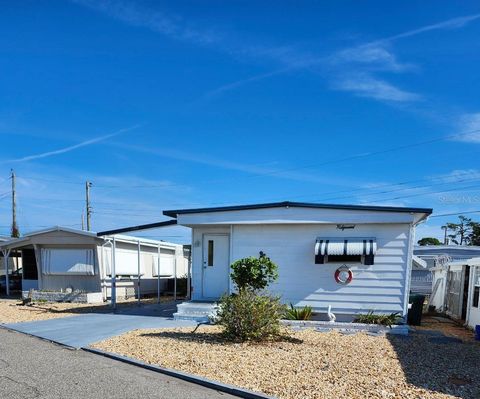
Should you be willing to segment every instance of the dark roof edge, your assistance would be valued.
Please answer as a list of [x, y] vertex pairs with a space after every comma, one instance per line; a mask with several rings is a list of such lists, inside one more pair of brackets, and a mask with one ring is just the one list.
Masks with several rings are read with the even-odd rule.
[[159, 222], [147, 224], [128, 227], [110, 230], [98, 232], [97, 235], [99, 237], [124, 233], [128, 232], [137, 231], [156, 228], [169, 226], [177, 224], [177, 219], [172, 219], [174, 220], [170, 220]]
[[393, 212], [422, 213], [429, 215], [434, 211], [430, 208], [415, 208], [403, 207], [381, 206], [359, 205], [329, 204], [307, 203], [284, 201], [285, 202], [268, 203], [232, 206], [190, 209], [168, 210], [163, 211], [163, 215], [175, 218], [180, 214], [203, 213], [218, 212], [242, 210], [261, 209], [267, 208], [286, 207], [312, 208], [325, 209], [361, 210], [366, 211]]

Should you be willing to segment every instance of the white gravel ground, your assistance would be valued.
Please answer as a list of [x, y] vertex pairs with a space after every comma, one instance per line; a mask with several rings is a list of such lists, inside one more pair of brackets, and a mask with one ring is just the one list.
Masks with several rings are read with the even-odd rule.
[[290, 340], [260, 344], [235, 344], [223, 342], [219, 327], [203, 326], [193, 335], [191, 329], [139, 330], [93, 345], [97, 348], [139, 359], [145, 362], [179, 370], [276, 396], [283, 399], [312, 398], [456, 398], [475, 399], [480, 398], [480, 344], [473, 342], [438, 344], [432, 343], [428, 335], [413, 334], [408, 337], [386, 336], [376, 337], [361, 333], [353, 335], [343, 335], [337, 332], [321, 333], [311, 330], [288, 332]]

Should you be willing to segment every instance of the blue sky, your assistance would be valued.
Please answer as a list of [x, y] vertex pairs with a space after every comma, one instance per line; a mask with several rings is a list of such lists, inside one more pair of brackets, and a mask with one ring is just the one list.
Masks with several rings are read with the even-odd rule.
[[[2, 1], [0, 17], [0, 134], [3, 142], [0, 157], [0, 234], [8, 233], [10, 220], [9, 171], [14, 168], [18, 177], [19, 226], [23, 233], [54, 224], [80, 227], [85, 180], [92, 180], [93, 228], [99, 230], [162, 220], [162, 209], [291, 200], [300, 201], [433, 207], [436, 214], [480, 211], [480, 170], [477, 162], [480, 146], [480, 74], [480, 7], [477, 2], [403, 2], [401, 7], [378, 1], [299, 2], [197, 1], [170, 2], [150, 1], [76, 1]], [[181, 242], [188, 240], [188, 232], [179, 227], [150, 231], [141, 235]], [[418, 236], [442, 236], [441, 225], [457, 216], [432, 218], [418, 229]]]

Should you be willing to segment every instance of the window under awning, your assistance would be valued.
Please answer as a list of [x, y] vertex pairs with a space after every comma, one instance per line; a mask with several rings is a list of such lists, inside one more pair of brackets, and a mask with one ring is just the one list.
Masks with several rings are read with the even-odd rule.
[[376, 254], [377, 248], [376, 239], [371, 237], [339, 238], [324, 238], [320, 237], [316, 239], [315, 248], [315, 263], [325, 263], [325, 256], [346, 256], [357, 255], [364, 256], [365, 258], [364, 264], [370, 265], [373, 264], [374, 255]]

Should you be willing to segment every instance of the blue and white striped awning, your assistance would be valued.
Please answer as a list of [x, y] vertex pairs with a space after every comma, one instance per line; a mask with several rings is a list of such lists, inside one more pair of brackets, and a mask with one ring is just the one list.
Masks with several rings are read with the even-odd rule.
[[375, 255], [377, 250], [376, 238], [324, 238], [320, 237], [316, 239], [315, 250], [315, 256], [336, 255]]

